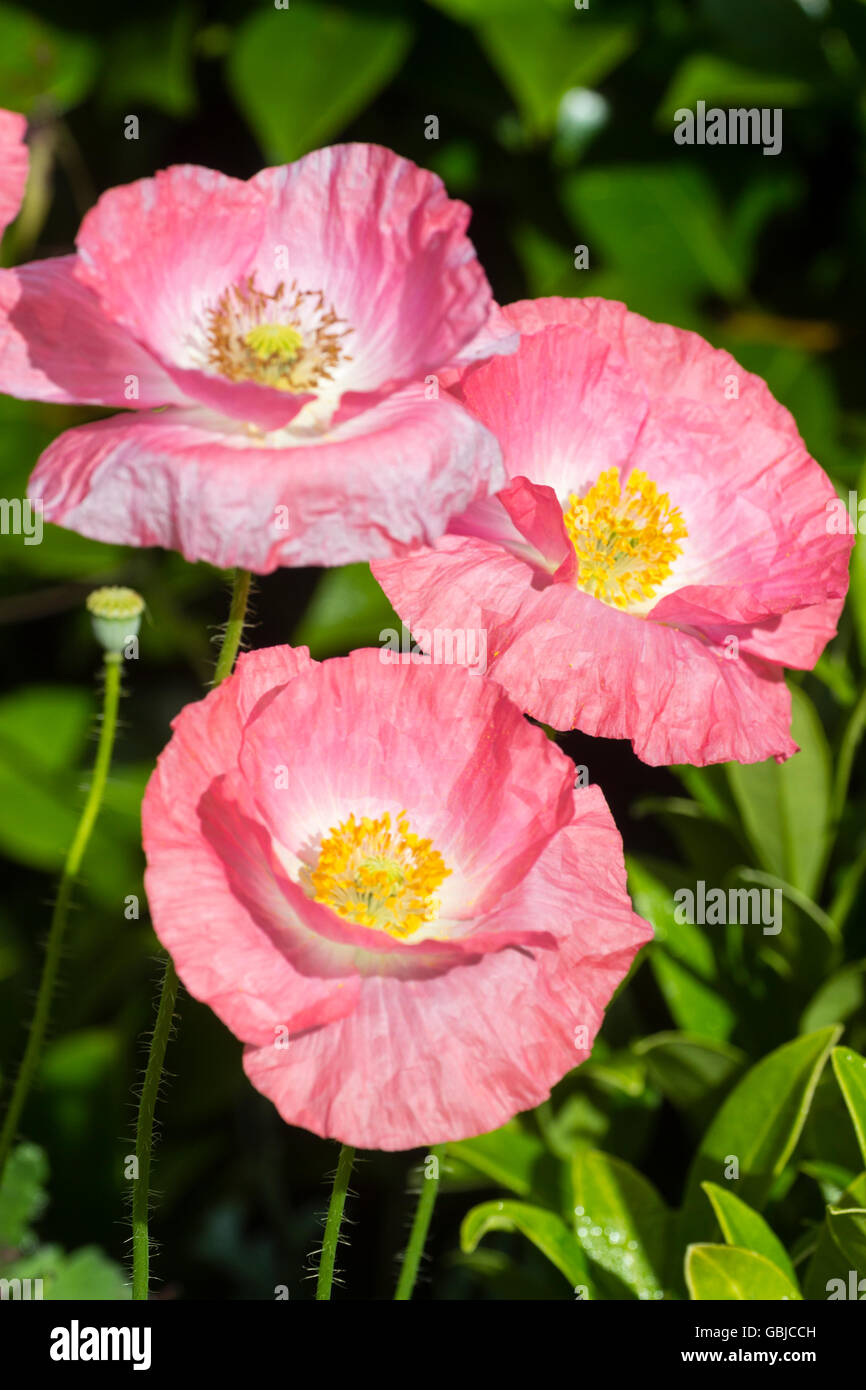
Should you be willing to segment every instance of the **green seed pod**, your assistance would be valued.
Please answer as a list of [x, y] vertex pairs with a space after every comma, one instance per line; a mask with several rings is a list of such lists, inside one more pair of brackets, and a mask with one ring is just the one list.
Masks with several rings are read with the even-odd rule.
[[119, 655], [127, 644], [138, 635], [145, 602], [138, 593], [130, 588], [111, 586], [92, 591], [87, 597], [86, 605], [91, 617], [94, 636], [106, 652]]

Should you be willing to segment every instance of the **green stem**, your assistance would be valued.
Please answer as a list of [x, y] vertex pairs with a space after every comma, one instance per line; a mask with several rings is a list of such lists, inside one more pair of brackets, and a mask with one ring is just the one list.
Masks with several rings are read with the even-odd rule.
[[229, 616], [215, 670], [213, 685], [218, 685], [231, 673], [239, 648], [244, 626], [252, 576], [249, 571], [238, 569], [234, 574]]
[[[139, 1105], [136, 1130], [137, 1176], [134, 1181], [132, 1203], [133, 1261], [132, 1300], [145, 1301], [149, 1298], [150, 1253], [149, 1221], [150, 1185], [155, 1111], [176, 1002], [179, 982], [172, 960], [167, 957], [157, 1013]], [[238, 569], [234, 572], [230, 612], [215, 670], [214, 686], [219, 685], [231, 672], [241, 643], [251, 583], [250, 571]]]
[[422, 1186], [395, 1294], [395, 1301], [407, 1301], [411, 1299], [424, 1250], [439, 1186], [440, 1169], [445, 1157], [445, 1144], [432, 1146], [429, 1156], [435, 1159], [433, 1175], [422, 1177]]
[[139, 1105], [136, 1133], [136, 1156], [137, 1172], [133, 1187], [132, 1206], [133, 1278], [132, 1299], [147, 1301], [149, 1291], [150, 1243], [148, 1224], [154, 1120], [156, 1105], [178, 992], [178, 978], [170, 957], [166, 962], [157, 1015]]
[[330, 1299], [333, 1280], [336, 1255], [349, 1181], [355, 1156], [355, 1148], [344, 1144], [341, 1148], [328, 1211], [318, 1274], [316, 1297], [317, 1301], [325, 1301]]
[[96, 758], [90, 787], [78, 825], [64, 863], [50, 925], [43, 967], [34, 1014], [24, 1055], [0, 1136], [0, 1181], [16, 1134], [22, 1111], [37, 1070], [49, 1018], [62, 952], [64, 937], [73, 887], [101, 807], [113, 750], [120, 694], [121, 656], [117, 653], [106, 653], [104, 660], [104, 686], [101, 724]]

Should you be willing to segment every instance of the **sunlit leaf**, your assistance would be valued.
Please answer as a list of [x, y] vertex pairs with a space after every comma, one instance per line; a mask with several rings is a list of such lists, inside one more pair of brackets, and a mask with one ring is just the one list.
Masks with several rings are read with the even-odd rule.
[[866, 1058], [847, 1047], [836, 1047], [832, 1054], [832, 1062], [836, 1077], [849, 1111], [863, 1158], [866, 1163]]
[[791, 1157], [802, 1130], [815, 1088], [831, 1049], [841, 1030], [827, 1027], [781, 1046], [752, 1067], [727, 1097], [705, 1133], [691, 1165], [682, 1217], [682, 1239], [687, 1244], [708, 1234], [709, 1213], [702, 1185], [705, 1181], [721, 1181], [736, 1162], [738, 1196], [759, 1210], [765, 1203], [773, 1182]]
[[727, 1245], [744, 1247], [769, 1259], [796, 1287], [797, 1279], [793, 1264], [784, 1246], [761, 1215], [738, 1197], [733, 1191], [727, 1190], [714, 1183], [706, 1182], [701, 1185], [711, 1203]]
[[793, 1283], [779, 1268], [764, 1256], [749, 1250], [726, 1245], [696, 1244], [689, 1247], [686, 1258], [686, 1281], [691, 1299], [698, 1301], [772, 1301], [799, 1300], [801, 1296]]
[[578, 1239], [590, 1263], [638, 1299], [662, 1298], [671, 1225], [670, 1213], [650, 1182], [628, 1163], [595, 1149], [578, 1152], [572, 1163], [573, 1226]]
[[473, 1208], [464, 1219], [461, 1228], [461, 1247], [464, 1252], [472, 1253], [486, 1234], [495, 1231], [511, 1232], [518, 1231], [525, 1235], [564, 1276], [573, 1287], [581, 1287], [586, 1290], [585, 1298], [593, 1298], [593, 1286], [582, 1247], [561, 1218], [554, 1212], [524, 1203], [512, 1201], [492, 1201]]
[[772, 759], [756, 764], [727, 764], [728, 777], [760, 866], [814, 898], [825, 862], [829, 824], [831, 775], [830, 755], [826, 737], [811, 701], [800, 688], [792, 688], [793, 713], [792, 733], [801, 750], [781, 765]]

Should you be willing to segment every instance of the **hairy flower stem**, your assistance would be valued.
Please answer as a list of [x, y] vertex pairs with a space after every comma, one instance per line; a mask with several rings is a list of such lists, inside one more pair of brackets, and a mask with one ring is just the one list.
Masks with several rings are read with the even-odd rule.
[[144, 1080], [140, 1097], [136, 1130], [136, 1172], [132, 1194], [133, 1300], [147, 1301], [149, 1295], [150, 1241], [148, 1225], [150, 1197], [150, 1179], [155, 1111], [177, 996], [179, 981], [171, 959], [167, 957], [159, 1000], [156, 1023], [151, 1040]]
[[411, 1300], [428, 1233], [439, 1185], [440, 1168], [445, 1156], [445, 1144], [432, 1146], [428, 1158], [434, 1159], [432, 1175], [428, 1176], [425, 1172], [407, 1247], [404, 1256], [394, 1301], [407, 1301]]
[[215, 670], [213, 685], [218, 686], [232, 671], [239, 649], [245, 622], [251, 583], [251, 575], [249, 571], [238, 569], [234, 575], [229, 615]]
[[355, 1148], [344, 1144], [341, 1148], [328, 1211], [318, 1274], [316, 1297], [317, 1301], [325, 1301], [330, 1299], [334, 1273], [335, 1261], [349, 1181], [355, 1156]]
[[[146, 1301], [149, 1296], [150, 1264], [149, 1210], [150, 1202], [150, 1180], [155, 1112], [178, 991], [178, 978], [171, 959], [167, 957], [157, 1011], [157, 1019], [150, 1045], [144, 1081], [140, 1097], [136, 1129], [136, 1176], [134, 1180], [132, 1203], [132, 1234], [133, 1256], [132, 1300]], [[213, 685], [217, 686], [231, 673], [239, 649], [246, 617], [251, 581], [251, 572], [239, 569], [234, 572], [229, 616], [216, 665]]]
[[47, 1028], [60, 963], [72, 892], [88, 844], [101, 807], [114, 745], [121, 684], [121, 655], [109, 652], [105, 654], [103, 699], [98, 747], [90, 786], [77, 828], [64, 863], [51, 920], [35, 1009], [23, 1058], [0, 1135], [0, 1182], [14, 1141], [25, 1102], [37, 1070]]

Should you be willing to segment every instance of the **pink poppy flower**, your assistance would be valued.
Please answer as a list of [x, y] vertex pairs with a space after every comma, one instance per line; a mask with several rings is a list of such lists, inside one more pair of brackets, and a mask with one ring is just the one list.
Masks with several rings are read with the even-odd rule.
[[268, 572], [281, 565], [331, 565], [392, 553], [441, 534], [450, 516], [504, 481], [496, 440], [447, 393], [437, 394], [437, 373], [493, 352], [513, 350], [518, 339], [499, 313], [466, 231], [469, 208], [449, 199], [438, 177], [378, 146], [346, 145], [319, 150], [289, 166], [264, 170], [246, 183], [194, 165], [176, 167], [104, 194], [82, 222], [75, 255], [23, 265], [0, 278], [0, 390], [20, 397], [124, 407], [129, 412], [64, 432], [43, 454], [31, 481], [31, 496], [42, 498], [45, 518], [100, 540], [178, 549], [188, 558]]
[[17, 215], [23, 198], [28, 170], [28, 150], [24, 142], [27, 122], [22, 115], [0, 108], [0, 236]]
[[463, 372], [454, 392], [501, 440], [510, 482], [497, 496], [473, 504], [437, 543], [403, 559], [378, 561], [373, 572], [409, 628], [485, 630], [489, 673], [527, 713], [557, 728], [631, 740], [636, 754], [649, 764], [782, 760], [797, 750], [790, 736], [791, 707], [783, 667], [810, 669], [833, 634], [845, 598], [851, 537], [828, 534], [827, 504], [836, 494], [827, 476], [808, 454], [792, 418], [761, 381], [693, 333], [648, 321], [615, 301], [550, 299], [513, 304], [503, 313], [523, 334], [517, 355]]
[[245, 1044], [245, 1072], [287, 1122], [366, 1148], [402, 1149], [486, 1132], [544, 1099], [555, 1082], [588, 1056], [606, 1005], [651, 929], [633, 913], [626, 889], [621, 841], [599, 788], [573, 789], [574, 766], [492, 683], [460, 666], [383, 664], [381, 651], [368, 649], [319, 664], [303, 649], [278, 647], [241, 656], [235, 675], [180, 715], [145, 794], [143, 812], [147, 891], [155, 929], [191, 994], [208, 1004]]

